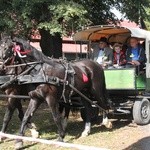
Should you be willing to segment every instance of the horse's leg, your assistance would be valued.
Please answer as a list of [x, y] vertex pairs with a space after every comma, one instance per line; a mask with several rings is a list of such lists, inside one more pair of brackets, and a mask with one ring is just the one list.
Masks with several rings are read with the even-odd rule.
[[85, 111], [86, 119], [84, 131], [82, 132], [81, 137], [85, 137], [88, 136], [91, 131], [91, 109], [92, 107], [90, 103], [83, 99], [82, 102], [83, 100], [83, 104], [85, 108], [84, 107]]
[[[8, 98], [7, 108], [6, 109], [3, 121], [1, 132], [4, 132], [2, 133], [6, 132], [8, 125], [11, 119], [15, 109], [16, 109], [16, 106], [18, 102], [16, 99], [12, 98]], [[4, 137], [0, 137], [0, 141], [4, 140], [5, 138]]]
[[[106, 96], [106, 91], [105, 84], [101, 82], [105, 82], [104, 81], [100, 82], [99, 80], [99, 82], [95, 79], [97, 78], [93, 78], [92, 82], [92, 86], [91, 93], [95, 98], [95, 100], [97, 100], [99, 105], [104, 109], [107, 111], [108, 107], [108, 104]], [[103, 125], [107, 128], [112, 128], [112, 124], [109, 120], [107, 116], [107, 112], [102, 111], [103, 113], [103, 120], [101, 125]]]
[[107, 116], [106, 112], [103, 112], [103, 119], [101, 125], [104, 125], [106, 128], [111, 129], [112, 128], [112, 124], [109, 120]]
[[[16, 109], [19, 101], [17, 99], [13, 98], [8, 98], [7, 102], [7, 106], [4, 117], [3, 122], [3, 123], [2, 127], [1, 132], [6, 132], [9, 122], [11, 119], [15, 109]], [[16, 95], [18, 93], [16, 89], [10, 88], [5, 91], [6, 95]]]
[[9, 100], [7, 106], [4, 117], [3, 122], [3, 123], [2, 127], [1, 132], [5, 132], [8, 126], [8, 124], [12, 117], [14, 111], [16, 107], [15, 106], [15, 100], [11, 100], [13, 99]]
[[62, 117], [59, 110], [59, 105], [57, 101], [56, 96], [54, 96], [50, 95], [50, 96], [46, 98], [46, 100], [48, 104], [49, 108], [50, 107], [54, 121], [57, 126], [58, 130], [59, 138], [58, 136], [58, 141], [63, 141], [63, 139], [65, 136], [65, 132], [63, 128], [62, 121]]
[[[36, 127], [35, 124], [30, 122], [30, 119], [27, 124], [27, 126], [30, 130], [32, 137], [36, 137], [36, 139], [39, 133], [36, 131]], [[19, 98], [17, 105], [16, 103], [16, 107], [18, 111], [18, 116], [21, 122], [23, 120], [24, 114], [21, 102], [21, 101]]]
[[70, 112], [70, 108], [65, 106], [61, 104], [59, 106], [59, 111], [61, 114], [62, 118], [62, 122], [63, 130], [65, 131], [67, 126], [69, 114]]
[[[21, 126], [19, 134], [20, 136], [24, 136], [27, 125], [27, 124], [33, 115], [36, 110], [40, 105], [42, 102], [42, 101], [35, 99], [31, 99], [29, 103], [28, 107], [24, 115]], [[18, 149], [22, 147], [23, 143], [23, 141], [18, 139], [16, 141], [16, 149]]]
[[18, 111], [18, 117], [20, 120], [21, 122], [24, 116], [23, 107], [22, 109], [21, 99], [16, 100], [19, 102], [17, 103], [16, 107]]

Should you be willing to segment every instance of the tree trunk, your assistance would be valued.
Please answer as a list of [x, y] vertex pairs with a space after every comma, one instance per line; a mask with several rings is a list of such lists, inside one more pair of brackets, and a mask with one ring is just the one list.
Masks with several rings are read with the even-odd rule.
[[41, 29], [40, 32], [41, 38], [40, 42], [40, 46], [42, 50], [43, 54], [45, 54], [47, 56], [55, 58], [59, 58], [62, 57], [62, 39], [59, 33], [54, 34], [56, 35], [52, 35], [49, 33], [50, 32], [43, 29]]

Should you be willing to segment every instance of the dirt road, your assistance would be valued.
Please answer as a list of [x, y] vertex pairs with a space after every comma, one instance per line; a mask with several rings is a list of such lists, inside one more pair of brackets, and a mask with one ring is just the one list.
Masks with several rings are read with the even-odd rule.
[[[97, 123], [92, 125], [91, 133], [88, 137], [84, 138], [79, 138], [79, 136], [83, 130], [84, 126], [82, 119], [79, 116], [75, 117], [71, 114], [70, 117], [66, 133], [65, 142], [73, 143], [92, 146], [110, 149], [113, 150], [150, 150], [150, 125], [140, 126], [138, 126], [134, 124], [132, 124], [130, 119], [127, 119], [113, 120], [113, 129], [109, 130], [99, 125], [101, 123], [97, 122]], [[57, 129], [56, 126], [53, 121], [49, 111], [47, 108], [47, 106], [43, 105], [36, 113], [33, 118], [33, 120], [37, 127], [40, 134], [40, 138], [45, 139], [54, 139], [57, 137], [56, 134]], [[37, 143], [32, 144], [31, 142], [25, 142], [24, 146], [25, 144], [26, 149], [31, 150], [40, 150], [44, 149], [49, 150], [55, 149], [56, 150], [69, 150], [65, 148], [64, 148], [49, 146]], [[17, 113], [15, 113], [10, 124], [8, 129], [8, 133], [17, 134], [20, 126], [20, 122], [17, 116]], [[13, 150], [15, 142], [12, 140], [7, 139], [5, 142], [0, 143], [0, 150]], [[0, 129], [2, 125], [3, 115], [4, 117], [5, 107], [6, 103], [1, 101], [0, 106]], [[29, 131], [25, 134], [30, 137], [30, 135]]]
[[[122, 144], [120, 146], [121, 149], [128, 150], [150, 150], [150, 125], [145, 125], [147, 126], [137, 126], [133, 127], [131, 126], [127, 126], [123, 128], [122, 129], [122, 133], [121, 132], [118, 136], [120, 137], [120, 141], [122, 141]], [[125, 135], [125, 132], [127, 132], [126, 135], [127, 135], [126, 138], [123, 136], [122, 135], [123, 132]]]

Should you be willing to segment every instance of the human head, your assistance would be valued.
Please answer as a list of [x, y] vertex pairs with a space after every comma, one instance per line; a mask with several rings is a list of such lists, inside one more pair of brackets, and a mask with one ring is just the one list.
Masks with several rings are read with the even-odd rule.
[[99, 46], [100, 48], [104, 48], [107, 47], [108, 42], [107, 39], [108, 38], [102, 37], [101, 37], [99, 41]]
[[118, 43], [115, 43], [113, 47], [113, 48], [116, 53], [120, 53], [121, 49], [122, 49], [122, 45]]
[[138, 39], [135, 37], [131, 37], [129, 43], [130, 41], [130, 46], [134, 48], [137, 47], [138, 43]]

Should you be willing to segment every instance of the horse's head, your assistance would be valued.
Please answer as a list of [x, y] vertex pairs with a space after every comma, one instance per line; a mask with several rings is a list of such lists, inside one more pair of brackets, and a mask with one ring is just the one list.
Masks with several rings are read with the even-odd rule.
[[18, 62], [16, 61], [20, 61], [20, 59], [26, 57], [26, 52], [24, 50], [23, 44], [19, 42], [13, 40], [7, 41], [9, 40], [2, 40], [1, 43], [0, 47], [2, 54], [0, 54], [1, 58], [2, 61], [3, 59], [3, 63], [7, 64], [6, 63], [8, 64], [6, 65], [13, 65], [11, 64]]
[[[33, 46], [32, 47], [28, 41], [21, 38], [18, 38], [16, 37], [12, 39], [11, 42], [6, 42], [8, 41], [3, 42], [3, 46], [2, 44], [3, 50], [2, 49], [3, 53], [2, 58], [4, 61], [8, 60], [7, 63], [7, 65], [11, 65], [13, 64], [12, 62], [16, 62], [14, 63], [17, 64], [25, 62], [32, 62], [44, 60], [42, 59], [47, 57], [45, 56], [35, 48]], [[12, 61], [10, 60], [14, 60]], [[9, 63], [11, 62], [11, 64]]]
[[22, 58], [26, 57], [26, 52], [24, 50], [23, 44], [19, 42], [12, 40], [14, 39], [8, 38], [4, 37], [6, 38], [2, 38], [2, 40], [0, 42], [0, 57], [1, 61], [0, 74], [1, 75], [11, 71], [12, 73], [12, 70], [16, 70], [13, 68], [7, 69], [9, 65], [19, 64], [23, 62], [22, 59]]

